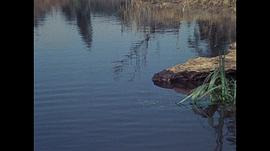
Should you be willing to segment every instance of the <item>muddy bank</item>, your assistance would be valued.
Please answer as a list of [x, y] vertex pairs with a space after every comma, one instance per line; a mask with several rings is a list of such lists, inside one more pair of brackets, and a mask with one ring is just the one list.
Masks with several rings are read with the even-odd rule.
[[[217, 57], [206, 58], [208, 57], [203, 57], [193, 58], [187, 61], [186, 63], [182, 64], [178, 64], [172, 67], [170, 67], [164, 70], [157, 73], [152, 77], [152, 81], [153, 81], [155, 85], [165, 88], [175, 89], [176, 91], [184, 93], [188, 93], [189, 91], [202, 84], [205, 78], [213, 71], [219, 66], [219, 56], [215, 56]], [[235, 43], [230, 46], [230, 48], [225, 56], [225, 71], [228, 76], [236, 77], [236, 45]]]

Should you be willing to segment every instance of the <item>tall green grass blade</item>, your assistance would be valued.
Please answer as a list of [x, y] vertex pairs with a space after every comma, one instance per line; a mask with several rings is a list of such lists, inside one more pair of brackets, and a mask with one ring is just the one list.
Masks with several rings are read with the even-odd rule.
[[190, 98], [196, 103], [196, 101], [200, 100], [205, 97], [209, 95], [211, 103], [217, 102], [226, 103], [230, 103], [234, 102], [235, 104], [236, 96], [236, 80], [232, 79], [228, 79], [226, 76], [225, 67], [225, 56], [223, 52], [219, 57], [219, 67], [217, 68], [206, 77], [202, 85], [194, 89], [190, 95], [189, 95], [181, 101], [178, 103], [182, 103]]
[[181, 104], [187, 100], [192, 97], [192, 94], [189, 95], [183, 99], [179, 102], [176, 104]]
[[198, 100], [203, 98], [204, 97], [209, 94], [216, 89], [220, 88], [222, 86], [219, 85], [217, 86], [216, 86], [212, 88], [209, 90], [208, 90], [204, 93], [198, 98], [197, 97]]

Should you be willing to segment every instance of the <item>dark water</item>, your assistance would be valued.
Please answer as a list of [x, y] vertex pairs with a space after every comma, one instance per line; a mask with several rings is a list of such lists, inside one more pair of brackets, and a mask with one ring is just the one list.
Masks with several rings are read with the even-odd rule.
[[[217, 49], [226, 49], [229, 43], [235, 41], [235, 30], [234, 19], [223, 16], [215, 20], [199, 19], [179, 19], [177, 15], [174, 19], [170, 18], [171, 12], [157, 11], [164, 14], [154, 14], [154, 10], [147, 10], [148, 13], [142, 12], [135, 7], [117, 0], [35, 0], [34, 54], [35, 62], [35, 90], [34, 113], [34, 139], [35, 151], [153, 151], [207, 151], [218, 150], [231, 151], [235, 150], [235, 143], [231, 138], [235, 137], [235, 127], [230, 126], [234, 120], [234, 116], [220, 118], [216, 112], [211, 119], [203, 117], [189, 107], [188, 109], [180, 107], [174, 104], [186, 96], [169, 89], [160, 88], [154, 85], [151, 80], [153, 74], [170, 66], [184, 62], [191, 58], [199, 56], [214, 56], [218, 54]], [[209, 124], [209, 120], [214, 120], [214, 125]]]

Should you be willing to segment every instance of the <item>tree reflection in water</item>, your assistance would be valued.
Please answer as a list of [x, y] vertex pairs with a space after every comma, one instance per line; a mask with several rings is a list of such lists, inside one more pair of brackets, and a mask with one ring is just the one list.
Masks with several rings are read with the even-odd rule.
[[147, 62], [147, 57], [148, 43], [150, 39], [150, 35], [149, 34], [145, 34], [144, 39], [137, 42], [133, 44], [131, 48], [129, 50], [128, 54], [124, 55], [121, 59], [113, 62], [113, 69], [114, 75], [115, 73], [114, 79], [117, 80], [120, 78], [120, 74], [124, 71], [125, 68], [128, 68], [132, 70], [130, 74], [129, 81], [133, 81], [136, 75], [136, 73], [140, 72], [141, 68], [146, 66]]
[[[136, 3], [136, 1], [132, 1], [131, 4], [122, 7], [119, 14], [122, 26], [124, 30], [128, 30], [133, 29], [144, 34], [144, 39], [140, 40], [131, 46], [127, 55], [123, 55], [123, 57], [113, 62], [113, 70], [115, 77], [115, 79], [119, 79], [121, 73], [127, 70], [134, 69], [131, 74], [131, 80], [134, 79], [135, 74], [143, 68], [146, 64], [139, 63], [141, 60], [141, 58], [147, 58], [148, 44], [157, 34], [172, 33], [178, 41], [179, 39], [179, 31], [188, 29], [190, 31], [188, 39], [188, 47], [195, 51], [199, 56], [204, 56], [208, 57], [217, 56], [220, 50], [226, 50], [229, 44], [236, 40], [236, 31], [235, 18], [233, 15], [225, 13], [219, 14], [209, 14], [205, 12], [203, 13], [199, 11], [197, 12], [191, 12], [187, 14], [184, 14], [179, 7], [168, 8], [164, 7], [157, 7], [150, 5], [144, 5]], [[187, 26], [181, 26], [183, 22], [182, 21], [186, 22]], [[179, 45], [177, 40], [176, 45], [177, 49], [179, 49]], [[134, 60], [136, 65], [132, 64]], [[147, 60], [143, 61], [147, 63]]]
[[[203, 118], [207, 118], [209, 126], [215, 130], [216, 136], [216, 146], [214, 150], [217, 151], [222, 151], [223, 148], [224, 138], [231, 144], [234, 145], [236, 144], [236, 121], [235, 110], [235, 106], [231, 105], [230, 106], [218, 105], [209, 105], [205, 107], [201, 105], [197, 105], [193, 104], [192, 107], [192, 111], [193, 109], [194, 113], [199, 115]], [[213, 124], [216, 122], [217, 120], [217, 124]]]
[[[235, 17], [227, 16], [222, 16], [222, 14], [219, 18], [207, 19], [202, 19], [204, 18], [198, 19], [196, 21], [196, 25], [194, 29], [194, 35], [191, 37], [189, 37], [189, 45], [197, 50], [197, 52], [199, 56], [203, 56], [210, 57], [219, 55], [219, 52], [224, 52], [220, 50], [226, 50], [228, 49], [228, 45], [236, 41], [236, 26]], [[207, 47], [203, 49], [199, 47], [202, 43], [206, 43]]]
[[85, 43], [87, 48], [91, 48], [92, 42], [92, 33], [91, 14], [90, 1], [88, 0], [82, 0], [78, 1], [71, 1], [66, 5], [64, 5], [61, 7], [62, 11], [68, 22], [72, 22], [76, 20], [77, 26], [80, 34], [82, 38]]
[[[170, 8], [162, 7], [157, 7], [154, 5], [147, 5], [141, 4], [136, 1], [124, 0], [35, 0], [34, 11], [34, 23], [35, 27], [41, 26], [47, 14], [55, 8], [60, 10], [64, 14], [65, 18], [68, 23], [74, 23], [77, 27], [79, 33], [86, 47], [90, 49], [93, 42], [93, 31], [91, 14], [100, 14], [104, 16], [114, 16], [121, 24], [122, 29], [120, 30], [123, 32], [131, 29], [144, 34], [144, 38], [133, 43], [131, 45], [126, 55], [120, 56], [122, 57], [112, 63], [113, 72], [117, 80], [125, 70], [133, 70], [127, 73], [130, 75], [130, 80], [134, 79], [136, 73], [140, 72], [142, 68], [146, 66], [147, 62], [148, 43], [155, 38], [157, 34], [172, 33], [171, 35], [175, 35], [175, 38], [179, 40], [179, 32], [181, 28], [182, 21], [186, 21], [188, 26], [186, 28], [191, 31], [188, 41], [188, 46], [194, 50], [199, 56], [213, 56], [217, 55], [221, 48], [223, 51], [230, 43], [235, 41], [236, 37], [235, 22], [235, 17], [232, 15], [215, 14], [202, 13], [199, 11], [194, 13], [192, 12], [185, 14], [182, 12], [180, 7], [174, 7]], [[179, 41], [175, 44], [179, 47]], [[195, 24], [195, 27], [190, 25]]]
[[51, 11], [55, 8], [61, 10], [64, 15], [67, 22], [70, 23], [75, 23], [77, 26], [79, 33], [87, 48], [90, 49], [92, 45], [93, 29], [91, 19], [91, 13], [101, 13], [104, 15], [112, 16], [110, 15], [116, 15], [121, 6], [123, 2], [126, 2], [126, 0], [35, 0], [34, 9], [34, 26], [37, 27], [43, 24], [48, 13], [53, 12]]

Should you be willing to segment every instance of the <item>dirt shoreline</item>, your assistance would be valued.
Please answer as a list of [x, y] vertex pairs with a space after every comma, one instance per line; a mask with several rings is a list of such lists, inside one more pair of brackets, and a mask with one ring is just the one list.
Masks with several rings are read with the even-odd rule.
[[[215, 56], [217, 57], [206, 58], [208, 57], [201, 57], [190, 59], [185, 63], [183, 64], [178, 64], [174, 66], [168, 68], [157, 73], [156, 72], [152, 78], [152, 80], [156, 86], [165, 88], [174, 89], [178, 92], [184, 93], [188, 93], [191, 90], [202, 84], [205, 78], [213, 71], [219, 66], [219, 56]], [[225, 71], [228, 76], [236, 77], [236, 43], [233, 43], [225, 56]]]

